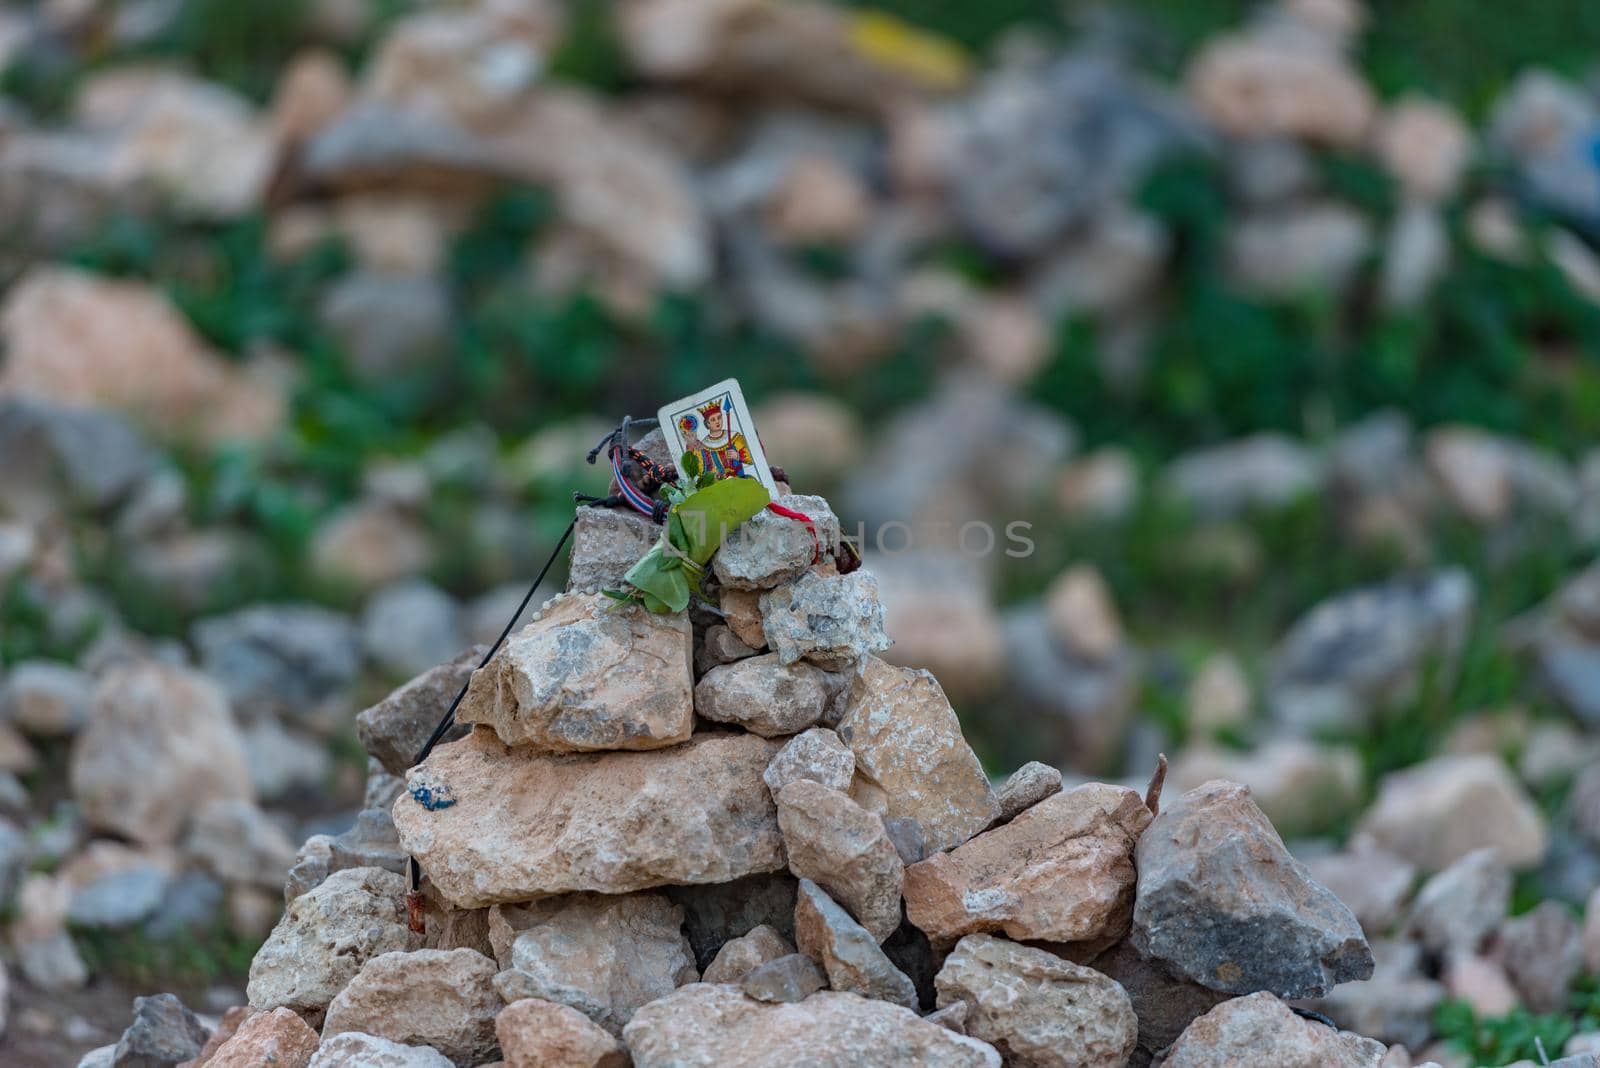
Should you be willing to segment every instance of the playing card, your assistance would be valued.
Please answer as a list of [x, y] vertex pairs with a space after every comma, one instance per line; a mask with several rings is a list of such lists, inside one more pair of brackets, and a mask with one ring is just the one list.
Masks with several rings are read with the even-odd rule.
[[680, 474], [689, 477], [682, 460], [685, 454], [697, 455], [702, 470], [712, 472], [717, 478], [744, 477], [760, 481], [772, 496], [777, 496], [777, 489], [748, 408], [736, 379], [729, 378], [662, 407], [658, 413], [661, 429], [671, 449]]

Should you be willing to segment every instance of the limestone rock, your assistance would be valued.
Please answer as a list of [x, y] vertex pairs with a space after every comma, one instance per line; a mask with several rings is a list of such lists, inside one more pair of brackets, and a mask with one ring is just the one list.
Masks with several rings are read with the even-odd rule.
[[787, 665], [803, 658], [828, 669], [840, 668], [865, 655], [887, 649], [891, 643], [883, 628], [883, 611], [875, 578], [863, 569], [844, 575], [809, 570], [793, 581], [761, 595], [759, 602], [765, 641]]
[[1365, 839], [1357, 838], [1345, 851], [1306, 858], [1307, 869], [1313, 879], [1333, 892], [1352, 912], [1370, 937], [1386, 933], [1399, 918], [1414, 885], [1417, 872], [1414, 865], [1374, 845]]
[[1389, 775], [1380, 782], [1378, 798], [1361, 823], [1361, 828], [1387, 849], [1425, 869], [1437, 871], [1478, 848], [1495, 847], [1502, 861], [1514, 869], [1534, 865], [1545, 855], [1548, 837], [1542, 816], [1498, 757], [1486, 755], [1445, 755]]
[[1318, 833], [1351, 816], [1362, 799], [1363, 774], [1359, 758], [1354, 748], [1321, 744], [1295, 737], [1269, 738], [1249, 752], [1239, 752], [1205, 742], [1186, 748], [1172, 760], [1166, 787], [1171, 793], [1181, 793], [1220, 778], [1249, 786], [1253, 798], [1280, 833], [1291, 838]]
[[812, 565], [817, 558], [832, 556], [840, 542], [840, 523], [822, 497], [790, 494], [777, 498], [775, 503], [813, 519], [815, 532], [798, 521], [767, 510], [759, 512], [725, 539], [713, 561], [715, 575], [727, 589], [768, 590], [797, 577]]
[[929, 852], [953, 848], [991, 824], [997, 810], [987, 775], [961, 733], [959, 721], [935, 679], [925, 671], [894, 667], [874, 657], [865, 658], [845, 700], [844, 712], [835, 730], [855, 755], [858, 779], [875, 788], [884, 817], [910, 816], [919, 821]]
[[797, 1050], [804, 1050], [808, 1068], [856, 1068], [892, 1057], [896, 1063], [932, 1068], [1000, 1068], [1000, 1058], [991, 1046], [922, 1020], [911, 1010], [843, 992], [819, 992], [795, 1004], [763, 1004], [728, 986], [694, 983], [643, 1008], [626, 1029], [624, 1036], [637, 1068], [720, 1068], [737, 1063], [742, 1068], [792, 1068]]
[[240, 799], [222, 799], [208, 802], [195, 811], [184, 845], [185, 852], [223, 881], [252, 885], [276, 892], [283, 884], [286, 873], [295, 862], [295, 849], [284, 831], [251, 802]]
[[1436, 954], [1474, 954], [1507, 915], [1512, 891], [1512, 876], [1493, 848], [1485, 848], [1469, 853], [1424, 882], [1416, 895], [1407, 924], [1408, 931], [1430, 952]]
[[763, 774], [763, 780], [774, 797], [789, 783], [801, 780], [810, 780], [834, 790], [847, 791], [854, 776], [855, 756], [832, 729], [816, 727], [805, 731], [788, 740], [778, 752]]
[[224, 694], [209, 679], [194, 672], [145, 661], [116, 668], [106, 673], [95, 695], [95, 718], [73, 743], [70, 774], [73, 793], [90, 824], [146, 844], [173, 843], [191, 812], [209, 800], [251, 798], [251, 785], [241, 737], [232, 720]]
[[829, 695], [822, 670], [810, 663], [782, 663], [777, 653], [768, 653], [711, 669], [694, 688], [694, 712], [711, 721], [733, 724], [765, 737], [794, 735], [816, 724], [825, 711]]
[[813, 993], [827, 987], [827, 977], [809, 956], [802, 953], [792, 953], [764, 963], [750, 970], [742, 979], [739, 987], [749, 998], [768, 1003], [790, 1003], [802, 1001]]
[[408, 856], [400, 846], [390, 810], [386, 807], [364, 809], [358, 814], [355, 824], [330, 841], [327, 865], [329, 871], [360, 867], [374, 867], [402, 874], [407, 874]]
[[502, 1005], [491, 983], [496, 973], [494, 961], [470, 949], [441, 950], [421, 949], [384, 953], [367, 961], [328, 1007], [322, 1034], [330, 1036], [353, 1030], [403, 1043], [430, 1046], [463, 1068], [472, 1068], [492, 1058], [498, 1048], [494, 1020]]
[[779, 826], [782, 831], [790, 870], [799, 878], [813, 881], [851, 913], [859, 923], [881, 943], [900, 925], [904, 866], [879, 817], [861, 807], [844, 794], [804, 778], [785, 786], [776, 796]]
[[320, 1022], [329, 1002], [345, 987], [367, 961], [382, 954], [418, 948], [421, 939], [407, 928], [404, 898], [407, 883], [400, 875], [376, 869], [350, 869], [331, 874], [322, 884], [294, 899], [252, 962], [247, 991], [251, 1007], [261, 1011], [287, 1006], [314, 1023]]
[[1122, 1068], [1136, 1046], [1137, 1022], [1129, 997], [1115, 981], [1093, 969], [1072, 963], [1046, 951], [978, 933], [962, 938], [937, 975], [938, 1005], [943, 1008], [959, 1001], [967, 1004], [966, 1033], [992, 1044], [1009, 1065], [1030, 1068]]
[[692, 633], [686, 614], [656, 615], [597, 594], [564, 595], [546, 604], [529, 624], [512, 637], [484, 669], [475, 673], [457, 716], [463, 722], [489, 725], [504, 743], [554, 753], [617, 749], [644, 750], [674, 745], [688, 739], [693, 727]]
[[[467, 682], [487, 651], [486, 646], [478, 646], [463, 652], [453, 660], [424, 672], [393, 691], [381, 701], [360, 713], [356, 720], [358, 738], [366, 752], [379, 761], [391, 775], [404, 775], [444, 715], [455, 696]], [[458, 723], [440, 741], [446, 744], [463, 736], [468, 728]]]
[[1071, 654], [1092, 661], [1103, 661], [1115, 655], [1123, 642], [1122, 629], [1110, 591], [1098, 571], [1088, 565], [1068, 569], [1051, 582], [1044, 599], [1045, 618], [1053, 637]]
[[[779, 746], [754, 735], [703, 734], [669, 750], [553, 756], [508, 749], [482, 728], [461, 741], [439, 749], [409, 775], [410, 794], [396, 800], [392, 815], [404, 849], [416, 856], [433, 883], [456, 907], [469, 908], [579, 890], [619, 893], [671, 883], [714, 883], [783, 868], [785, 861], [775, 806], [760, 776]], [[419, 798], [433, 799], [431, 810]]]
[[1138, 793], [1123, 787], [1091, 783], [1048, 797], [1009, 822], [947, 853], [935, 855], [907, 870], [905, 892], [908, 918], [937, 944], [949, 944], [968, 934], [996, 932], [1018, 940], [1064, 942], [1109, 942], [1125, 934], [1134, 908], [1134, 847], [1152, 818]]
[[0, 711], [6, 720], [29, 734], [49, 736], [71, 736], [90, 722], [95, 681], [84, 672], [65, 664], [43, 660], [21, 661], [12, 666], [0, 691]]
[[206, 1068], [259, 1068], [264, 1065], [280, 1068], [307, 1068], [319, 1045], [319, 1036], [294, 1012], [286, 1007], [252, 1015], [203, 1062]]
[[1230, 34], [1213, 39], [1196, 57], [1187, 75], [1188, 92], [1198, 110], [1221, 130], [1242, 139], [1279, 135], [1306, 139], [1328, 145], [1354, 147], [1362, 140], [1374, 118], [1375, 106], [1372, 91], [1336, 50], [1294, 46], [1261, 34]]
[[361, 614], [361, 641], [368, 660], [390, 677], [409, 678], [457, 656], [468, 643], [464, 635], [462, 607], [453, 596], [419, 577], [400, 581], [377, 591], [367, 600]]
[[316, 708], [342, 692], [357, 676], [362, 665], [359, 634], [349, 619], [326, 609], [305, 604], [259, 605], [199, 621], [191, 630], [205, 672], [221, 683], [241, 718], [281, 716], [313, 720]]
[[1162, 1068], [1231, 1068], [1243, 1064], [1269, 1064], [1277, 1068], [1378, 1068], [1387, 1050], [1382, 1043], [1338, 1030], [1294, 1014], [1290, 1008], [1268, 992], [1261, 992], [1224, 1002], [1193, 1022], [1172, 1046]]
[[690, 946], [681, 931], [684, 912], [661, 894], [641, 893], [619, 896], [580, 894], [551, 899], [520, 908], [505, 907], [495, 910], [515, 934], [509, 950], [509, 968], [496, 976], [495, 987], [506, 1001], [534, 997], [572, 1007], [616, 1035], [639, 1007], [699, 977]]
[[625, 573], [654, 545], [662, 530], [647, 517], [626, 508], [580, 507], [577, 511], [573, 532], [567, 586], [569, 592], [621, 587]]
[[702, 676], [717, 666], [732, 663], [756, 655], [757, 651], [738, 638], [729, 627], [723, 624], [715, 624], [706, 629], [696, 650], [695, 669], [697, 676]]
[[1062, 775], [1058, 769], [1037, 761], [1030, 761], [1011, 774], [996, 793], [997, 814], [996, 823], [1008, 822], [1034, 805], [1059, 792], [1062, 786]]
[[800, 951], [821, 964], [833, 990], [850, 992], [912, 1008], [919, 1004], [914, 983], [889, 960], [874, 937], [810, 880], [801, 879], [795, 914], [796, 943]]
[[119, 1068], [163, 1068], [197, 1056], [205, 1043], [210, 1031], [174, 994], [166, 993], [147, 997], [134, 998], [132, 1024], [125, 1030], [117, 1044], [111, 1063]]
[[763, 629], [760, 602], [760, 592], [723, 588], [720, 600], [720, 605], [725, 623], [737, 638], [753, 649], [760, 650], [767, 647], [767, 638]]
[[1139, 841], [1135, 854], [1139, 874], [1132, 940], [1142, 953], [1167, 963], [1177, 974], [1213, 989], [1237, 994], [1265, 989], [1286, 997], [1321, 996], [1336, 983], [1371, 977], [1372, 953], [1353, 914], [1329, 891], [1312, 881], [1304, 866], [1290, 855], [1243, 785], [1218, 781], [1189, 792], [1159, 814]]
[[428, 1047], [407, 1045], [382, 1038], [358, 1032], [347, 1032], [331, 1037], [323, 1042], [311, 1062], [311, 1068], [452, 1068], [452, 1062], [441, 1054]]
[[1526, 913], [1506, 921], [1500, 928], [1498, 943], [1507, 973], [1528, 1009], [1536, 1013], [1554, 1013], [1560, 1011], [1568, 1004], [1572, 982], [1585, 970], [1580, 927], [1564, 903], [1554, 900], [1545, 900]]
[[626, 1068], [629, 1063], [627, 1053], [614, 1037], [593, 1023], [581, 1013], [569, 1007], [535, 998], [525, 998], [513, 1002], [501, 1011], [495, 1022], [495, 1029], [507, 1068]]
[[701, 978], [705, 982], [738, 984], [754, 969], [769, 962], [794, 953], [794, 946], [771, 926], [760, 925], [745, 935], [731, 940], [724, 944]]

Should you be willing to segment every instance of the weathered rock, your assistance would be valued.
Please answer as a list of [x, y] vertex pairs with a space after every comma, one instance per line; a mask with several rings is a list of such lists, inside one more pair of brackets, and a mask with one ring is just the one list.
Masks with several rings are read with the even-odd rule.
[[57, 873], [73, 887], [67, 919], [74, 927], [124, 929], [143, 920], [160, 908], [172, 879], [172, 860], [162, 851], [132, 849], [104, 839], [90, 843], [86, 849], [63, 864]]
[[443, 950], [421, 949], [383, 953], [367, 961], [329, 1005], [322, 1033], [328, 1037], [352, 1030], [408, 1044], [430, 1046], [463, 1068], [472, 1068], [492, 1058], [498, 1049], [494, 1020], [502, 1005], [492, 985], [496, 970], [494, 961], [470, 949]]
[[1359, 826], [1383, 847], [1427, 870], [1438, 871], [1476, 849], [1493, 847], [1507, 866], [1521, 868], [1536, 864], [1545, 855], [1548, 839], [1542, 816], [1498, 757], [1486, 755], [1445, 755], [1385, 777], [1380, 783], [1378, 797]]
[[10, 940], [21, 974], [35, 987], [52, 992], [81, 988], [89, 979], [88, 969], [65, 926], [71, 899], [71, 888], [65, 877], [32, 872], [22, 878], [17, 898], [18, 917], [9, 930]]
[[136, 494], [156, 463], [155, 452], [126, 419], [108, 410], [72, 406], [43, 399], [9, 397], [0, 401], [0, 450], [9, 458], [5, 474], [0, 477], [0, 502], [10, 517], [32, 521], [58, 515], [64, 507], [110, 508]]
[[1102, 661], [1114, 655], [1123, 643], [1122, 627], [1109, 589], [1098, 572], [1091, 566], [1080, 566], [1067, 569], [1050, 583], [1044, 598], [1045, 617], [1054, 638], [1071, 654], [1093, 661]]
[[96, 692], [94, 720], [74, 741], [70, 774], [73, 792], [90, 824], [146, 844], [169, 844], [176, 839], [190, 813], [208, 800], [251, 798], [251, 785], [242, 741], [231, 717], [226, 698], [212, 681], [196, 673], [150, 661], [114, 668], [106, 674]]
[[840, 523], [822, 497], [790, 494], [776, 498], [776, 504], [808, 516], [814, 522], [814, 531], [795, 520], [764, 509], [728, 536], [718, 550], [713, 562], [716, 577], [728, 588], [751, 590], [768, 590], [799, 576], [819, 557], [833, 555], [840, 541]]
[[708, 720], [736, 725], [766, 738], [793, 735], [812, 727], [823, 715], [830, 695], [821, 669], [807, 662], [783, 663], [775, 652], [745, 659], [710, 670], [694, 688], [694, 712]]
[[389, 807], [364, 809], [350, 828], [333, 838], [328, 847], [327, 867], [329, 871], [366, 867], [374, 867], [402, 874], [406, 873], [408, 854], [401, 848]]
[[407, 1045], [359, 1032], [348, 1032], [331, 1037], [323, 1042], [311, 1062], [311, 1068], [452, 1068], [452, 1062], [441, 1054], [428, 1047]]
[[[779, 746], [758, 736], [706, 734], [671, 749], [650, 752], [549, 756], [508, 749], [490, 731], [479, 729], [461, 741], [440, 748], [408, 777], [410, 794], [397, 799], [392, 813], [403, 847], [420, 862], [434, 885], [458, 907], [468, 908], [578, 890], [619, 893], [671, 883], [715, 883], [784, 867], [784, 854], [774, 804], [760, 776]], [[525, 814], [535, 812], [540, 816], [531, 825]]]
[[1412, 196], [1427, 202], [1437, 202], [1453, 195], [1473, 151], [1472, 134], [1460, 116], [1448, 106], [1411, 93], [1395, 102], [1383, 117], [1375, 133], [1376, 148], [1385, 167]]
[[822, 965], [832, 990], [850, 992], [912, 1008], [917, 1008], [918, 998], [914, 983], [889, 960], [874, 937], [810, 880], [801, 879], [795, 917], [796, 943], [800, 951]]
[[1475, 595], [1471, 578], [1460, 570], [1446, 570], [1430, 575], [1407, 578], [1348, 592], [1319, 604], [1293, 625], [1273, 653], [1268, 690], [1274, 717], [1293, 728], [1308, 732], [1323, 728], [1347, 728], [1368, 721], [1374, 709], [1405, 699], [1420, 684], [1423, 671], [1431, 666], [1448, 678], [1472, 617]]
[[111, 1063], [118, 1068], [167, 1068], [197, 1056], [207, 1040], [209, 1030], [174, 994], [166, 993], [147, 997], [135, 997], [133, 1005], [134, 1020], [118, 1041]]
[[1282, 1068], [1378, 1068], [1387, 1050], [1383, 1044], [1300, 1017], [1270, 993], [1262, 992], [1226, 1001], [1193, 1022], [1173, 1044], [1162, 1068], [1231, 1068], [1243, 1064], [1269, 1064]]
[[622, 606], [601, 594], [562, 595], [546, 604], [526, 627], [511, 637], [489, 665], [475, 674], [457, 715], [462, 722], [489, 725], [504, 743], [554, 753], [618, 749], [658, 749], [687, 740], [693, 727], [692, 633], [686, 614], [657, 615], [632, 606]]
[[991, 693], [1003, 674], [1006, 650], [991, 584], [978, 558], [952, 550], [912, 550], [896, 553], [877, 551], [865, 553], [865, 564], [877, 579], [884, 608], [884, 628], [894, 644], [881, 655], [889, 662], [901, 666], [928, 669], [939, 679], [941, 687], [956, 700], [980, 698]]
[[239, 798], [209, 801], [195, 811], [184, 844], [185, 852], [222, 880], [233, 883], [244, 883], [275, 891], [283, 885], [285, 875], [295, 862], [295, 848], [284, 831], [251, 802]]
[[1435, 1012], [1446, 993], [1443, 984], [1426, 977], [1421, 971], [1421, 952], [1413, 942], [1380, 942], [1373, 944], [1375, 966], [1371, 979], [1343, 984], [1305, 1006], [1328, 1015], [1340, 1028], [1387, 1043], [1398, 1043], [1413, 1048], [1424, 1047], [1433, 1033]]
[[1250, 682], [1237, 658], [1227, 653], [1217, 653], [1208, 657], [1198, 668], [1187, 689], [1186, 702], [1189, 723], [1194, 731], [1204, 735], [1244, 725], [1250, 717], [1252, 698]]
[[845, 575], [808, 570], [795, 580], [761, 595], [759, 601], [764, 638], [785, 665], [803, 658], [828, 669], [839, 669], [866, 655], [886, 649], [891, 643], [883, 628], [883, 610], [874, 576], [861, 569]]
[[1362, 798], [1363, 776], [1359, 755], [1350, 747], [1321, 744], [1297, 737], [1277, 737], [1265, 741], [1254, 749], [1243, 753], [1205, 742], [1185, 749], [1172, 760], [1166, 788], [1177, 794], [1218, 779], [1242, 783], [1250, 789], [1252, 797], [1279, 832], [1292, 838], [1322, 832], [1353, 815]]
[[1122, 1068], [1136, 1046], [1137, 1022], [1129, 997], [1115, 981], [1097, 971], [1070, 962], [1044, 950], [1023, 946], [984, 934], [964, 937], [946, 960], [936, 979], [940, 1008], [961, 1000], [968, 1005], [966, 1032], [993, 1045], [1009, 1065], [1040, 1068], [1086, 1068], [1090, 1066]]
[[647, 517], [625, 508], [579, 508], [576, 514], [566, 589], [571, 592], [620, 587], [626, 573], [657, 542], [661, 529]]
[[400, 875], [376, 869], [350, 869], [332, 874], [318, 886], [294, 899], [252, 962], [247, 991], [251, 1007], [261, 1011], [288, 1006], [314, 1023], [320, 1023], [327, 1006], [368, 960], [383, 954], [417, 949], [421, 937], [408, 930], [404, 902], [406, 883]]
[[495, 911], [515, 934], [509, 953], [509, 968], [495, 978], [495, 987], [507, 1002], [530, 996], [570, 1006], [615, 1035], [639, 1007], [699, 977], [689, 943], [681, 932], [683, 911], [660, 894], [642, 893], [617, 896], [583, 894], [563, 896], [521, 908], [503, 907]]
[[278, 1068], [308, 1068], [319, 1044], [319, 1036], [294, 1012], [287, 1008], [279, 1008], [270, 1012], [258, 1013], [243, 1021], [229, 1038], [202, 1061], [206, 1068], [257, 1068], [268, 1065]]
[[278, 426], [283, 412], [283, 394], [211, 353], [185, 317], [155, 287], [143, 282], [112, 280], [79, 269], [48, 265], [33, 268], [9, 289], [0, 317], [0, 332], [8, 354], [0, 379], [0, 396], [35, 398], [77, 408], [110, 408], [166, 435], [212, 441], [230, 438], [259, 438]]
[[507, 1068], [625, 1068], [630, 1063], [626, 1051], [613, 1036], [570, 1007], [535, 998], [525, 998], [513, 1002], [501, 1011], [495, 1022], [495, 1029]]
[[1218, 781], [1191, 791], [1161, 811], [1140, 839], [1135, 854], [1138, 870], [1137, 902], [1134, 910], [1133, 941], [1142, 953], [1167, 963], [1177, 974], [1208, 987], [1232, 994], [1266, 989], [1286, 997], [1321, 996], [1336, 983], [1370, 977], [1374, 965], [1370, 949], [1353, 914], [1331, 892], [1312, 881], [1303, 864], [1293, 859], [1244, 786]]
[[1415, 883], [1417, 872], [1414, 865], [1376, 846], [1364, 838], [1356, 838], [1344, 852], [1308, 857], [1304, 862], [1312, 879], [1332, 891], [1354, 914], [1369, 938], [1386, 933], [1398, 920]]
[[726, 942], [701, 977], [701, 981], [737, 984], [751, 971], [766, 963], [794, 953], [794, 946], [773, 928], [766, 925], [760, 925], [744, 935]]
[[723, 613], [724, 622], [737, 638], [753, 649], [760, 650], [767, 647], [767, 638], [763, 628], [759, 592], [724, 588], [722, 592], [719, 605]]
[[1500, 964], [1490, 958], [1476, 955], [1454, 954], [1445, 959], [1440, 970], [1440, 980], [1450, 997], [1464, 1001], [1481, 1018], [1493, 1018], [1506, 1015], [1518, 1007], [1521, 999]]
[[1034, 805], [1059, 792], [1062, 786], [1062, 775], [1058, 769], [1037, 761], [1030, 761], [1011, 774], [996, 792], [997, 823], [1008, 822]]
[[361, 639], [367, 658], [391, 677], [407, 678], [449, 661], [470, 643], [465, 639], [461, 606], [454, 598], [436, 586], [419, 579], [407, 579], [377, 591], [366, 603], [361, 616]]
[[1439, 955], [1476, 953], [1486, 938], [1504, 919], [1509, 908], [1512, 885], [1511, 875], [1493, 848], [1485, 848], [1469, 853], [1429, 878], [1418, 890], [1407, 923], [1408, 930], [1431, 952]]
[[855, 755], [858, 782], [871, 786], [870, 797], [857, 793], [858, 799], [885, 817], [911, 816], [919, 822], [929, 851], [952, 849], [991, 824], [997, 808], [987, 776], [961, 733], [959, 721], [935, 679], [925, 671], [894, 667], [874, 657], [865, 658], [845, 700], [844, 712], [835, 730]]
[[827, 977], [815, 962], [804, 953], [791, 953], [760, 964], [745, 974], [739, 985], [745, 995], [758, 1001], [769, 1003], [790, 1003], [802, 1001], [814, 993], [827, 987]]
[[1526, 913], [1506, 921], [1500, 927], [1498, 943], [1506, 971], [1528, 1009], [1535, 1013], [1552, 1013], [1560, 1011], [1568, 1004], [1572, 983], [1585, 969], [1580, 927], [1564, 903], [1546, 899]]
[[381, 499], [359, 499], [331, 513], [314, 532], [308, 554], [313, 572], [326, 580], [367, 592], [426, 570], [435, 556], [427, 530], [413, 512]]
[[1174, 976], [1167, 967], [1140, 954], [1130, 938], [1125, 938], [1093, 961], [1094, 968], [1115, 980], [1129, 997], [1137, 1022], [1137, 1044], [1128, 1063], [1136, 1068], [1145, 1068], [1157, 1054], [1164, 1050], [1197, 1018], [1227, 999], [1227, 995]]
[[789, 783], [801, 780], [810, 780], [837, 791], [848, 791], [855, 772], [855, 756], [834, 731], [824, 727], [815, 727], [805, 731], [790, 739], [778, 752], [763, 774], [763, 780], [774, 797]]
[[52, 661], [31, 660], [17, 663], [11, 667], [0, 692], [0, 716], [29, 734], [48, 736], [71, 736], [90, 722], [95, 681], [84, 672], [65, 664]]
[[937, 944], [948, 944], [972, 933], [1001, 933], [1016, 940], [1099, 943], [1113, 941], [1125, 934], [1134, 909], [1134, 846], [1151, 819], [1140, 795], [1128, 788], [1092, 783], [1053, 795], [1001, 826], [947, 853], [937, 854], [907, 870], [905, 892], [908, 918]]
[[725, 883], [666, 887], [665, 894], [684, 909], [684, 927], [700, 968], [708, 967], [724, 943], [764, 924], [792, 941], [797, 880], [785, 870], [752, 876]]
[[1337, 50], [1302, 46], [1261, 32], [1223, 35], [1214, 39], [1196, 56], [1186, 76], [1188, 95], [1202, 114], [1222, 131], [1240, 138], [1288, 136], [1335, 146], [1354, 147], [1363, 139], [1375, 115], [1373, 93]]
[[820, 992], [793, 1004], [763, 1004], [730, 987], [714, 984], [694, 984], [641, 1009], [624, 1034], [636, 1068], [714, 1068], [736, 1063], [745, 1068], [790, 1068], [797, 1050], [804, 1050], [807, 1064], [819, 1068], [854, 1068], [892, 1056], [895, 1062], [935, 1068], [999, 1068], [1000, 1056], [986, 1044], [926, 1022], [908, 1009], [844, 992]]
[[309, 719], [317, 706], [341, 692], [360, 673], [361, 651], [357, 630], [347, 618], [312, 605], [262, 605], [199, 621], [191, 632], [204, 670], [224, 687], [241, 717], [281, 715], [291, 718]]
[[779, 826], [782, 832], [790, 871], [803, 880], [811, 880], [850, 912], [861, 925], [881, 943], [900, 925], [904, 866], [879, 817], [857, 805], [847, 795], [804, 778], [785, 786], [776, 796]]
[[928, 852], [925, 839], [919, 822], [913, 817], [900, 817], [888, 816], [883, 819], [885, 830], [904, 863], [909, 866], [926, 859]]
[[[486, 647], [478, 646], [463, 652], [450, 662], [433, 667], [396, 689], [381, 701], [360, 713], [356, 720], [358, 738], [368, 754], [377, 759], [391, 775], [404, 775], [444, 715], [455, 696], [467, 682], [487, 651]], [[456, 740], [465, 734], [467, 727], [458, 723], [441, 740], [441, 744]]]

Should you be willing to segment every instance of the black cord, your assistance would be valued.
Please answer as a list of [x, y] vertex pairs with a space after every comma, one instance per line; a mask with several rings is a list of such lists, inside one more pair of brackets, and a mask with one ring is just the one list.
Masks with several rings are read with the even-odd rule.
[[[557, 559], [575, 529], [576, 514], [563, 533], [550, 556], [529, 588], [518, 607], [492, 646], [479, 663], [476, 670], [480, 670], [488, 664], [506, 640]], [[472, 679], [470, 674], [427, 741], [412, 763], [413, 767], [423, 762], [452, 726], [459, 706], [469, 689]], [[414, 856], [409, 858], [410, 889], [415, 892], [420, 886], [420, 867]]]

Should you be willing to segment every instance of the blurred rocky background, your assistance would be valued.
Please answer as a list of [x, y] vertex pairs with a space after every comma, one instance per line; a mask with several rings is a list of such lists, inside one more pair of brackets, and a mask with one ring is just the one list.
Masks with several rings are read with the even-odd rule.
[[1238, 779], [1373, 939], [1379, 973], [1318, 1007], [1343, 1026], [1454, 1065], [1496, 1065], [1600, 1047], [1600, 475], [1600, 5], [1578, 0], [1507, 6], [1443, 0], [1363, 6], [1354, 0], [1064, 2], [889, 0], [877, 7], [763, 0], [279, 0], [47, 0], [0, 10], [0, 1005], [0, 1063], [55, 1066], [119, 1039], [134, 995], [169, 989], [206, 1014], [240, 1003], [244, 968], [279, 914], [297, 843], [319, 832], [334, 866], [399, 866], [385, 776], [357, 743], [355, 715], [412, 677], [496, 636], [571, 514], [571, 491], [604, 492], [607, 475], [582, 457], [614, 421], [731, 374], [751, 398], [767, 452], [801, 492], [827, 494], [881, 582], [896, 663], [933, 669], [996, 780], [1036, 756], [1075, 776], [1142, 778], [1165, 751], [1174, 788]]

